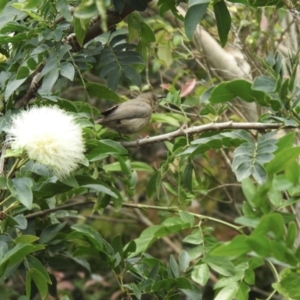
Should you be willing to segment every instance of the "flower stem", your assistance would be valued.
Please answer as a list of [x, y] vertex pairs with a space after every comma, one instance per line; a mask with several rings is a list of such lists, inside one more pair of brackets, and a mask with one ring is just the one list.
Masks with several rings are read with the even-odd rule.
[[4, 205], [5, 202], [9, 200], [12, 196], [13, 195], [9, 195], [8, 197], [1, 202], [0, 201], [0, 206]]
[[17, 168], [20, 161], [20, 160], [21, 159], [17, 158], [9, 172], [7, 176], [7, 178], [10, 178], [13, 174]]

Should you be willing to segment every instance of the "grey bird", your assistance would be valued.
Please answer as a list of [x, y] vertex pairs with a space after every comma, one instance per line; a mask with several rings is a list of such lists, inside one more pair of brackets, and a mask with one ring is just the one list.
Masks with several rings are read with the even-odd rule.
[[152, 92], [148, 92], [140, 95], [136, 98], [122, 103], [114, 106], [100, 113], [105, 117], [95, 121], [95, 123], [98, 123], [104, 126], [117, 131], [120, 134], [130, 134], [140, 132], [144, 127], [148, 125], [152, 114], [156, 106], [158, 99], [163, 98], [163, 96], [155, 96]]

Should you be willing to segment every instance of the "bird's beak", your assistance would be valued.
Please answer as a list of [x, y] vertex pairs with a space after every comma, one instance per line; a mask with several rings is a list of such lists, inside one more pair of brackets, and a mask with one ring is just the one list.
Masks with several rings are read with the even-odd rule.
[[163, 99], [164, 98], [166, 97], [163, 95], [156, 95], [156, 99], [159, 100]]

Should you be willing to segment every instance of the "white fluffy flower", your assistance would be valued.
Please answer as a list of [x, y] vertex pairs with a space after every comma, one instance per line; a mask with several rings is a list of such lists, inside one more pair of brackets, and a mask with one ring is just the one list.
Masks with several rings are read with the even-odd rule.
[[73, 116], [53, 105], [52, 107], [34, 107], [26, 111], [23, 111], [12, 118], [11, 126], [6, 130], [8, 134], [8, 140], [13, 150], [22, 149], [26, 151], [29, 158], [50, 167], [55, 175], [60, 178], [68, 176], [70, 172], [76, 169], [79, 162], [83, 160], [84, 156], [84, 145], [81, 128], [75, 121]]

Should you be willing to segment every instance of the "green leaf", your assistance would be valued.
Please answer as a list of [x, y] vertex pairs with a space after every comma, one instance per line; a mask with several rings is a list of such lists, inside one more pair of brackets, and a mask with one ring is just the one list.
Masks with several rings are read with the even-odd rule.
[[133, 42], [136, 39], [140, 37], [141, 33], [141, 25], [143, 22], [138, 12], [133, 11], [132, 13], [128, 15], [127, 19], [128, 25], [128, 38], [129, 42]]
[[218, 32], [220, 39], [222, 47], [226, 46], [229, 30], [230, 32], [231, 22], [231, 17], [226, 4], [223, 0], [215, 2], [213, 6], [216, 18]]
[[102, 139], [103, 140], [92, 142], [91, 140], [91, 146], [93, 146], [93, 148], [86, 156], [88, 160], [92, 161], [96, 161], [100, 158], [101, 159], [103, 159], [103, 154], [107, 154], [105, 155], [111, 154], [118, 155], [123, 156], [121, 155], [126, 155], [128, 152], [121, 144], [112, 140]]
[[190, 261], [190, 257], [187, 251], [183, 250], [182, 250], [179, 255], [179, 259], [178, 257], [179, 262], [179, 266], [181, 271], [184, 272], [189, 268]]
[[23, 66], [19, 67], [19, 68], [17, 72], [16, 79], [18, 80], [22, 79], [26, 79], [29, 76], [30, 72], [29, 68], [25, 67], [26, 66]]
[[60, 64], [60, 74], [71, 81], [75, 80], [74, 79], [75, 73], [75, 69], [73, 65], [71, 63], [67, 62], [64, 62]]
[[77, 175], [75, 177], [80, 187], [84, 187], [100, 192], [107, 194], [113, 197], [114, 198], [118, 198], [118, 195], [113, 191], [105, 186], [99, 181], [88, 176], [82, 175]]
[[172, 271], [172, 273], [176, 279], [177, 278], [181, 275], [180, 274], [179, 268], [178, 264], [175, 259], [173, 255], [171, 253], [169, 264]]
[[242, 189], [243, 193], [245, 196], [247, 200], [252, 207], [255, 207], [255, 198], [257, 191], [256, 187], [255, 186], [249, 178], [242, 180]]
[[114, 253], [113, 249], [102, 237], [94, 228], [88, 225], [84, 224], [78, 224], [71, 226], [74, 232], [68, 235], [67, 239], [78, 238], [82, 238], [83, 240], [87, 240], [91, 243], [93, 250], [102, 251], [103, 251], [108, 255], [113, 255]]
[[182, 175], [183, 181], [183, 185], [188, 191], [192, 192], [193, 186], [192, 187], [193, 182], [192, 178], [193, 176], [194, 166], [193, 168], [193, 163], [189, 162], [188, 162], [184, 170]]
[[151, 198], [154, 193], [156, 192], [157, 196], [159, 195], [160, 186], [161, 182], [161, 173], [159, 172], [155, 172], [150, 178], [147, 184], [146, 189], [147, 197]]
[[215, 300], [224, 300], [234, 299], [237, 293], [239, 288], [237, 283], [235, 282], [233, 282], [220, 290], [217, 295], [214, 299]]
[[[131, 169], [137, 171], [149, 172], [153, 172], [153, 171], [152, 167], [145, 163], [141, 162], [131, 162]], [[113, 162], [115, 163], [108, 164], [103, 166], [104, 170], [108, 172], [117, 172], [121, 171], [121, 167], [120, 162]]]
[[254, 80], [252, 87], [253, 90], [267, 92], [265, 93], [270, 93], [275, 92], [276, 88], [276, 80], [273, 80], [275, 79], [263, 75], [263, 76], [256, 77]]
[[290, 222], [288, 228], [286, 239], [286, 244], [288, 248], [292, 248], [294, 246], [298, 233], [297, 226], [295, 222]]
[[213, 249], [210, 253], [210, 255], [215, 256], [229, 256], [227, 257], [234, 256], [239, 256], [247, 253], [250, 252], [250, 247], [246, 244], [247, 237], [242, 235], [238, 235], [233, 238], [230, 242]]
[[32, 180], [29, 178], [24, 177], [22, 178], [15, 178], [11, 180], [13, 184], [11, 191], [12, 193], [17, 199], [19, 201], [29, 210], [33, 209], [32, 208], [33, 198], [32, 189], [31, 189], [33, 184]]
[[263, 166], [263, 165], [271, 160], [275, 156], [271, 153], [274, 152], [277, 148], [276, 144], [277, 140], [273, 138], [274, 134], [273, 133], [269, 133], [260, 137], [257, 143], [255, 143], [252, 141], [248, 141], [235, 149], [234, 154], [234, 159], [232, 165], [232, 169], [235, 173], [239, 182], [251, 175], [256, 179], [259, 184], [263, 184], [266, 180], [267, 176], [267, 173]]
[[111, 244], [115, 252], [115, 253], [119, 253], [121, 258], [123, 259], [123, 246], [122, 239], [120, 235], [118, 235], [114, 237]]
[[38, 240], [39, 238], [39, 237], [32, 235], [21, 235], [15, 238], [15, 243], [25, 243], [30, 244]]
[[49, 274], [46, 269], [43, 265], [38, 259], [31, 255], [28, 255], [27, 258], [26, 258], [29, 265], [31, 267], [38, 270], [45, 279], [48, 282], [46, 283], [52, 284], [52, 282], [50, 278]]
[[150, 44], [151, 42], [155, 42], [156, 40], [155, 36], [150, 26], [148, 26], [144, 21], [141, 25], [141, 39], [146, 43]]
[[137, 71], [132, 67], [125, 65], [123, 67], [123, 72], [125, 77], [129, 79], [133, 84], [139, 87], [141, 86], [141, 77]]
[[136, 244], [134, 240], [132, 240], [124, 247], [123, 254], [124, 252], [124, 257], [126, 258], [132, 253], [136, 251]]
[[76, 36], [78, 42], [81, 47], [83, 46], [84, 39], [87, 31], [89, 27], [88, 25], [90, 20], [88, 19], [80, 19], [75, 17], [74, 20], [74, 32]]
[[3, 0], [5, 1], [1, 1], [0, 4], [0, 12], [1, 12], [9, 1], [10, 0]]
[[247, 283], [249, 285], [254, 285], [255, 283], [255, 275], [254, 271], [250, 269], [246, 269], [245, 271], [244, 278], [245, 283]]
[[44, 249], [44, 247], [41, 247], [37, 245], [19, 243], [16, 245], [10, 250], [5, 254], [0, 264], [0, 276], [1, 278], [4, 273], [6, 268], [22, 261], [28, 254]]
[[134, 240], [136, 244], [136, 251], [129, 256], [132, 257], [140, 253], [145, 251], [150, 245], [158, 239], [173, 233], [179, 232], [180, 231], [191, 227], [191, 224], [183, 221], [180, 218], [174, 217], [164, 220], [164, 222], [160, 225], [154, 225], [146, 229], [141, 233], [140, 237]]
[[203, 260], [204, 262], [208, 264], [208, 266], [218, 273], [225, 276], [230, 276], [234, 274], [235, 273], [235, 269], [233, 264], [228, 258], [224, 256], [225, 257], [210, 256], [206, 256]]
[[295, 273], [291, 273], [281, 280], [280, 282], [272, 284], [272, 287], [275, 289], [287, 299], [300, 299], [300, 288], [299, 290], [300, 275]]
[[17, 91], [17, 90], [27, 78], [19, 79], [18, 81], [15, 77], [11, 77], [8, 82], [6, 86], [5, 92], [4, 97], [5, 95], [5, 100], [8, 100], [11, 95], [15, 92]]
[[198, 230], [193, 230], [192, 234], [187, 236], [183, 239], [183, 242], [194, 245], [199, 245], [203, 243], [203, 237], [200, 231]]
[[189, 3], [189, 7], [185, 17], [184, 24], [186, 34], [189, 39], [192, 40], [195, 29], [198, 24], [203, 17], [208, 7], [210, 1], [208, 0], [190, 0]]
[[295, 160], [299, 157], [300, 153], [300, 147], [294, 147], [292, 148], [288, 148], [281, 151], [277, 153], [272, 161], [268, 164], [266, 168], [267, 172], [271, 175], [285, 170], [288, 166], [291, 163], [295, 162]]
[[285, 227], [284, 220], [281, 214], [277, 213], [269, 213], [271, 214], [264, 215], [261, 219], [259, 223], [254, 230], [251, 235], [253, 236], [266, 234], [270, 231], [272, 231], [279, 240], [283, 237], [285, 231]]
[[188, 223], [192, 226], [194, 225], [194, 216], [190, 213], [186, 211], [180, 211], [179, 214], [180, 218], [183, 222]]
[[209, 97], [209, 101], [212, 103], [223, 103], [228, 101], [232, 101], [234, 98], [238, 97], [247, 102], [252, 102], [256, 100], [256, 96], [253, 92], [251, 86], [251, 82], [241, 79], [231, 81], [222, 83], [213, 88], [211, 92]]
[[102, 98], [119, 103], [123, 102], [119, 96], [114, 92], [105, 86], [95, 83], [88, 82], [87, 84], [86, 82], [86, 86], [88, 93], [92, 96], [99, 97], [97, 98]]
[[47, 244], [48, 243], [56, 237], [59, 232], [63, 229], [66, 224], [66, 222], [62, 222], [64, 223], [53, 224], [45, 228], [42, 232], [40, 236], [39, 243], [43, 244]]
[[[42, 299], [45, 299], [48, 293], [48, 287], [46, 279], [43, 276], [37, 269], [30, 269], [27, 271], [26, 278], [26, 296], [29, 297], [30, 297], [31, 292], [30, 281], [33, 280], [40, 294]], [[29, 288], [29, 292], [28, 290]]]
[[241, 281], [241, 282], [238, 283], [239, 288], [237, 293], [236, 295], [236, 299], [239, 300], [247, 300], [249, 299], [249, 295], [250, 289], [245, 283]]
[[191, 275], [192, 280], [201, 285], [201, 286], [205, 286], [208, 281], [210, 274], [209, 270], [208, 265], [204, 263], [205, 264], [195, 265], [193, 268]]
[[265, 235], [254, 235], [256, 236], [252, 236], [248, 237], [246, 241], [249, 246], [252, 250], [258, 254], [263, 257], [268, 257], [270, 254], [271, 249], [269, 240], [268, 239], [267, 240]]
[[55, 68], [52, 68], [44, 77], [41, 89], [41, 93], [44, 94], [48, 95], [51, 94], [52, 89], [56, 82], [59, 76], [59, 70]]

